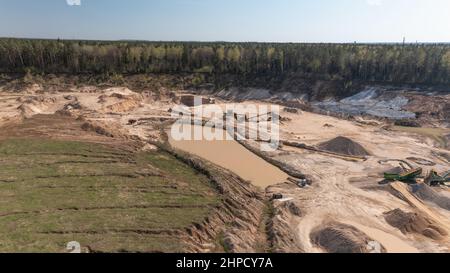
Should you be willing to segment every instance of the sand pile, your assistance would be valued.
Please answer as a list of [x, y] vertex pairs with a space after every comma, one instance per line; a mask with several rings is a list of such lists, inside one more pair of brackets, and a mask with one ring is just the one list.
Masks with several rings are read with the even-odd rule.
[[[352, 226], [339, 223], [330, 223], [325, 227], [312, 232], [310, 236], [313, 243], [331, 253], [366, 253], [370, 252], [369, 243], [375, 240], [370, 238], [365, 234], [359, 230]], [[382, 248], [382, 252], [386, 252], [383, 246]]]
[[371, 155], [369, 153], [364, 147], [350, 139], [342, 136], [336, 138], [329, 141], [323, 143], [318, 146], [319, 149], [322, 150], [335, 153], [353, 156], [367, 156]]
[[34, 115], [42, 113], [47, 109], [53, 104], [56, 102], [56, 99], [42, 96], [25, 96], [17, 99], [17, 102], [21, 104], [17, 107], [17, 108], [21, 113], [23, 117], [28, 118], [32, 117]]
[[108, 111], [116, 113], [120, 113], [127, 112], [131, 111], [139, 107], [140, 107], [141, 104], [139, 100], [131, 99], [126, 99], [126, 100], [107, 106]]
[[23, 104], [16, 108], [19, 110], [23, 117], [28, 118], [32, 117], [33, 115], [41, 113], [41, 110], [37, 107], [33, 105]]
[[384, 175], [384, 173], [395, 174], [400, 174], [404, 172], [405, 170], [403, 168], [399, 167], [393, 167], [395, 168], [391, 168], [384, 171], [380, 173], [380, 175]]
[[111, 112], [118, 113], [122, 113], [131, 111], [141, 106], [144, 98], [141, 94], [136, 93], [132, 91], [127, 88], [112, 88], [105, 90], [104, 94], [98, 97], [98, 103], [102, 104], [105, 110]]
[[412, 233], [417, 233], [436, 240], [440, 240], [447, 236], [447, 232], [436, 223], [432, 220], [423, 215], [416, 213], [408, 213], [398, 209], [385, 213], [385, 218], [388, 223], [392, 226], [397, 228], [405, 234]]
[[425, 201], [431, 202], [446, 210], [450, 210], [450, 198], [439, 193], [429, 186], [425, 184], [414, 184], [416, 185], [411, 185], [411, 189], [413, 194], [420, 199], [424, 200]]

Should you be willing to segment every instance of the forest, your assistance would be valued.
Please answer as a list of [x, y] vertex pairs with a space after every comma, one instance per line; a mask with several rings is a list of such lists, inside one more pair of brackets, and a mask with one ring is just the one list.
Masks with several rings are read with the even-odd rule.
[[189, 73], [234, 74], [274, 76], [286, 73], [295, 73], [301, 76], [331, 80], [353, 80], [395, 83], [442, 85], [450, 84], [450, 45], [446, 44], [309, 44], [293, 43], [235, 43], [217, 42], [211, 43], [189, 42], [151, 42], [129, 41], [92, 41], [17, 39], [4, 38], [0, 40], [0, 73], [76, 74], [133, 74], [156, 73]]

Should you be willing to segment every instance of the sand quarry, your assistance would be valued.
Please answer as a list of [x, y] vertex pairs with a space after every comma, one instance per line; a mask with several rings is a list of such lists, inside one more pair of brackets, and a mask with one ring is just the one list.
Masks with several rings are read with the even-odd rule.
[[[423, 168], [425, 173], [432, 169], [440, 173], [450, 170], [449, 151], [437, 145], [435, 139], [411, 132], [391, 129], [386, 122], [361, 118], [347, 120], [301, 111], [281, 111], [283, 119], [280, 128], [282, 143], [298, 143], [304, 146], [282, 145], [276, 151], [256, 154], [251, 151], [260, 147], [258, 141], [175, 141], [165, 134], [175, 120], [169, 112], [178, 104], [177, 97], [181, 92], [175, 91], [156, 95], [151, 92], [136, 93], [126, 88], [119, 87], [102, 89], [90, 86], [75, 88], [61, 92], [49, 92], [38, 86], [29, 86], [20, 92], [10, 92], [3, 90], [0, 94], [0, 126], [13, 126], [37, 115], [70, 115], [88, 122], [84, 129], [101, 135], [134, 139], [146, 142], [145, 149], [158, 149], [153, 143], [168, 141], [174, 148], [190, 153], [230, 171], [255, 186], [269, 203], [271, 214], [258, 216], [264, 223], [265, 229], [249, 228], [254, 233], [263, 233], [258, 240], [264, 241], [267, 246], [263, 249], [278, 252], [389, 252], [449, 252], [450, 213], [449, 208], [450, 193], [448, 188], [431, 188], [425, 185], [409, 185], [401, 183], [380, 183], [383, 179], [383, 173], [399, 167], [399, 160], [405, 160], [413, 166]], [[302, 172], [310, 183], [302, 187], [292, 181], [296, 179], [285, 171], [290, 168]], [[233, 244], [232, 251], [256, 252], [262, 250], [242, 242]], [[267, 104], [259, 101], [245, 101], [238, 104]], [[234, 102], [217, 100], [218, 105], [222, 106]], [[304, 149], [305, 145], [321, 150]], [[407, 158], [423, 159], [414, 162]], [[215, 250], [205, 247], [204, 252]], [[416, 162], [433, 164], [421, 165]], [[449, 135], [448, 129], [442, 129]]]

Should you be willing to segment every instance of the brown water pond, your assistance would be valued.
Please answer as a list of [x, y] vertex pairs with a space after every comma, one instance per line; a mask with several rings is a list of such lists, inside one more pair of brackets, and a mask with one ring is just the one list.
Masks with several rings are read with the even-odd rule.
[[[288, 175], [282, 171], [251, 152], [234, 140], [215, 140], [211, 141], [205, 140], [183, 140], [179, 141], [172, 138], [169, 132], [169, 143], [174, 147], [183, 151], [196, 155], [233, 172], [242, 178], [249, 181], [253, 184], [262, 188], [265, 188], [271, 185], [282, 183], [286, 181], [288, 177]], [[226, 134], [225, 130], [219, 129], [215, 129], [222, 135]]]

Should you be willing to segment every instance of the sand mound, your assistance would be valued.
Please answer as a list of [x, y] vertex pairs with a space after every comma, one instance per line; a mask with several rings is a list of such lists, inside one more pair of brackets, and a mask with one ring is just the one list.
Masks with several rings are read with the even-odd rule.
[[30, 104], [21, 104], [17, 109], [19, 110], [23, 117], [28, 118], [32, 117], [33, 116], [42, 112], [37, 106]]
[[[438, 231], [436, 228], [432, 227], [433, 228], [428, 228], [423, 231], [422, 232], [423, 235], [434, 240], [440, 241], [438, 240], [443, 240], [447, 234], [446, 232], [442, 230], [443, 231]], [[441, 233], [443, 232], [444, 234]]]
[[125, 101], [119, 102], [118, 103], [107, 106], [107, 110], [113, 112], [117, 113], [121, 113], [131, 111], [137, 108], [141, 105], [140, 101], [132, 99], [126, 99]]
[[[310, 236], [313, 243], [324, 249], [330, 253], [370, 253], [369, 243], [375, 240], [370, 238], [365, 234], [359, 230], [352, 226], [339, 223], [329, 223], [326, 227], [312, 232]], [[382, 246], [382, 252], [386, 252], [385, 248]]]
[[380, 175], [384, 175], [384, 173], [395, 174], [400, 174], [404, 172], [404, 169], [400, 167], [393, 167], [395, 168], [391, 168], [386, 170], [382, 172], [380, 172]]
[[411, 185], [411, 189], [413, 194], [420, 199], [424, 200], [425, 201], [431, 202], [446, 210], [450, 210], [450, 199], [446, 196], [442, 195], [437, 192], [432, 188], [429, 186], [425, 184], [414, 184], [416, 185]]
[[104, 94], [98, 97], [98, 103], [103, 105], [104, 110], [109, 111], [107, 112], [122, 113], [132, 111], [140, 107], [143, 100], [144, 99], [142, 95], [134, 92], [126, 88], [111, 88], [106, 90], [105, 90]]
[[331, 140], [323, 143], [318, 146], [319, 149], [330, 152], [347, 155], [356, 156], [366, 156], [370, 155], [369, 153], [364, 147], [350, 139], [345, 137], [338, 137], [336, 138]]
[[128, 88], [124, 87], [112, 87], [114, 88], [109, 88], [104, 90], [104, 94], [108, 96], [117, 97], [122, 97], [120, 96], [126, 97], [134, 95], [138, 95], [138, 93], [134, 92]]
[[16, 108], [19, 110], [23, 117], [28, 118], [29, 118], [37, 114], [39, 114], [43, 113], [47, 110], [55, 103], [56, 103], [56, 99], [51, 97], [39, 96], [25, 96], [17, 99], [17, 102], [21, 104]]
[[408, 213], [398, 209], [385, 213], [385, 218], [388, 223], [392, 226], [397, 228], [405, 234], [410, 233], [417, 233], [436, 240], [440, 240], [447, 236], [447, 232], [442, 228], [438, 227], [437, 223], [430, 219], [425, 216], [421, 215], [417, 213]]

